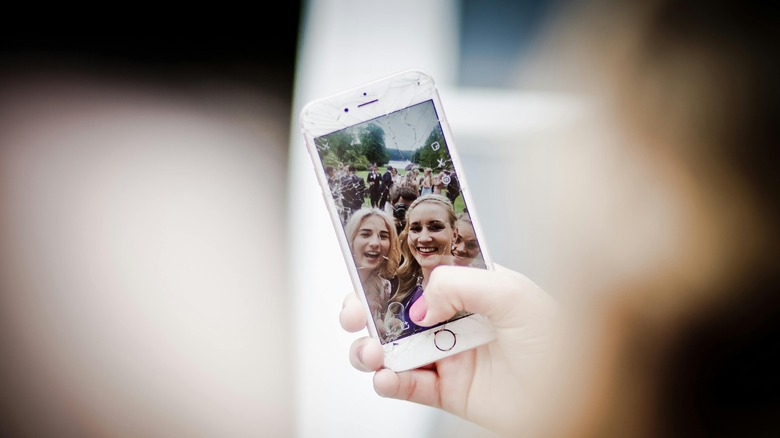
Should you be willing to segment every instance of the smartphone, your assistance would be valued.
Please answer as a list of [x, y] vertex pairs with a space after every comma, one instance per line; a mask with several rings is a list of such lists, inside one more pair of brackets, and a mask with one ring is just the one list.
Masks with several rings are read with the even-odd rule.
[[397, 371], [409, 370], [487, 343], [496, 337], [488, 319], [475, 313], [460, 313], [447, 321], [432, 327], [417, 326], [409, 315], [413, 305], [423, 292], [432, 270], [439, 265], [459, 265], [482, 269], [494, 269], [487, 251], [466, 180], [434, 80], [429, 74], [418, 70], [407, 70], [307, 104], [300, 113], [301, 130], [353, 283], [367, 314], [367, 330], [384, 345], [385, 367]]

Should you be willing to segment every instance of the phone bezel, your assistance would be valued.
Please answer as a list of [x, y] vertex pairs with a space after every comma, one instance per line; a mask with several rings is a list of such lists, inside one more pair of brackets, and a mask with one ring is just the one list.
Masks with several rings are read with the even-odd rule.
[[[487, 270], [495, 269], [488, 250], [468, 184], [435, 82], [429, 73], [419, 70], [406, 70], [308, 103], [300, 111], [300, 127], [332, 222], [353, 284], [364, 307], [370, 336], [379, 338], [376, 324], [369, 310], [368, 302], [353, 259], [348, 240], [340, 219], [337, 206], [328, 188], [327, 178], [315, 144], [314, 139], [426, 101], [432, 100], [453, 166], [460, 183], [461, 194], [468, 209]], [[472, 314], [418, 333], [382, 344], [385, 352], [385, 366], [395, 371], [403, 371], [419, 367], [492, 341], [495, 337], [492, 326], [484, 315]], [[439, 350], [434, 343], [435, 334], [444, 329], [455, 331], [457, 341], [452, 349], [445, 351]], [[383, 105], [376, 105], [381, 100]]]

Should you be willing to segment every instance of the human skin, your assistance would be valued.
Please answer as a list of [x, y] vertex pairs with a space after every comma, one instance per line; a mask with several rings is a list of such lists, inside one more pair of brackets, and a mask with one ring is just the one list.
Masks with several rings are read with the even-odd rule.
[[457, 237], [457, 231], [450, 226], [447, 213], [439, 203], [425, 202], [418, 205], [410, 212], [408, 220], [409, 231], [407, 241], [411, 254], [420, 266], [423, 277], [423, 287], [425, 287], [433, 269], [438, 266], [452, 264], [451, 245]]
[[469, 222], [460, 220], [456, 224], [457, 226], [458, 236], [454, 243], [454, 248], [452, 252], [454, 264], [460, 266], [469, 266], [479, 254], [480, 250], [477, 239], [472, 226]]
[[[464, 310], [480, 313], [488, 317], [496, 329], [497, 341], [438, 361], [426, 367], [399, 373], [383, 368], [384, 352], [378, 340], [366, 336], [353, 342], [350, 352], [350, 361], [357, 370], [375, 373], [373, 381], [375, 391], [381, 396], [405, 400], [440, 408], [499, 432], [517, 431], [518, 424], [532, 427], [537, 405], [531, 394], [538, 393], [536, 387], [545, 384], [542, 369], [548, 362], [547, 353], [551, 348], [558, 306], [543, 290], [521, 274], [498, 266], [496, 271], [441, 265], [434, 270], [423, 297], [414, 304], [413, 318], [418, 317], [417, 323], [428, 326], [451, 318], [456, 312]], [[352, 293], [346, 297], [340, 317], [341, 326], [350, 333], [365, 329], [365, 314], [357, 297]], [[473, 293], [487, 284], [491, 285], [489, 294]]]
[[353, 241], [352, 246], [353, 256], [358, 267], [361, 280], [365, 280], [372, 272], [378, 269], [389, 253], [390, 245], [390, 233], [384, 220], [376, 216], [368, 216], [362, 220], [357, 233]]

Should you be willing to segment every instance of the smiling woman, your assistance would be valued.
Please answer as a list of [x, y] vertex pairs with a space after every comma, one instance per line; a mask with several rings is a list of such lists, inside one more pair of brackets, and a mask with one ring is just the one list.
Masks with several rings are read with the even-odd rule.
[[460, 266], [467, 266], [484, 267], [484, 259], [482, 261], [480, 248], [470, 216], [464, 212], [457, 215], [457, 229], [458, 235], [453, 246], [452, 253], [454, 260], [454, 264]]
[[[452, 253], [452, 249], [458, 235], [456, 225], [456, 216], [452, 204], [447, 198], [440, 195], [431, 194], [418, 197], [410, 206], [407, 212], [406, 226], [400, 235], [401, 247], [403, 261], [398, 270], [399, 284], [399, 292], [393, 299], [403, 304], [408, 313], [415, 301], [421, 296], [434, 268], [441, 265], [453, 265], [454, 261]], [[411, 318], [407, 318], [410, 326], [415, 327]]]
[[400, 258], [399, 242], [394, 223], [393, 218], [383, 211], [375, 208], [364, 208], [354, 213], [350, 218], [345, 226], [345, 230], [358, 271], [361, 282], [364, 288], [370, 311], [377, 325], [380, 336], [386, 337], [388, 331], [386, 325], [380, 322], [384, 320], [386, 315], [388, 302], [393, 292], [390, 279], [394, 279]]

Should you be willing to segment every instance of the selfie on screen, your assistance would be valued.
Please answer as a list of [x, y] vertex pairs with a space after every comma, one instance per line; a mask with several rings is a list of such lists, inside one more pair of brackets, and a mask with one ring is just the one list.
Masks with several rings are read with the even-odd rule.
[[432, 270], [439, 265], [453, 265], [486, 268], [462, 190], [433, 103], [427, 101], [387, 115], [316, 138], [317, 151], [328, 181], [328, 185], [347, 239], [370, 310], [382, 342], [389, 342], [429, 328], [416, 326], [409, 315], [409, 308], [420, 297]]

